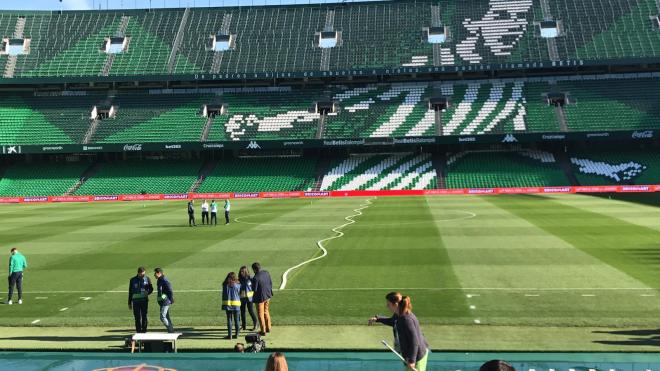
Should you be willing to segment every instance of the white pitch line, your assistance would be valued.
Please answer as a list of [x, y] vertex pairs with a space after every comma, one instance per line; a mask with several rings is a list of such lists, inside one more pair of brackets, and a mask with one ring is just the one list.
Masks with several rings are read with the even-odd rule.
[[39, 319], [32, 321], [31, 324], [36, 324], [40, 322], [40, 319]]
[[580, 296], [585, 297], [594, 297], [597, 295], [591, 294], [583, 294]]
[[36, 300], [44, 300], [48, 298], [49, 297], [43, 297], [39, 296], [41, 297], [35, 297]]
[[84, 300], [82, 301], [87, 301], [91, 299], [91, 297], [80, 297], [80, 299]]
[[475, 319], [474, 322], [476, 324], [480, 324], [481, 322], [479, 319]]
[[538, 297], [541, 295], [537, 294], [525, 294], [525, 297]]
[[639, 296], [646, 297], [653, 297], [656, 295], [652, 294], [643, 294]]
[[472, 305], [468, 308], [472, 310], [476, 309], [476, 306]]
[[284, 290], [286, 287], [288, 274], [292, 271], [302, 266], [325, 257], [329, 254], [323, 245], [324, 242], [339, 238], [345, 235], [340, 229], [357, 222], [352, 218], [362, 215], [362, 210], [368, 208], [372, 204], [370, 198], [364, 201], [367, 204], [361, 204], [359, 208], [353, 209], [355, 214], [347, 216], [344, 219], [348, 222], [334, 228], [330, 229], [337, 234], [333, 236], [326, 238], [317, 241], [317, 245], [322, 252], [322, 255], [305, 261], [286, 270], [282, 276], [282, 282], [279, 288], [280, 290]]
[[69, 309], [68, 307], [63, 307], [65, 308], [62, 308], [58, 311], [62, 312], [65, 311]]

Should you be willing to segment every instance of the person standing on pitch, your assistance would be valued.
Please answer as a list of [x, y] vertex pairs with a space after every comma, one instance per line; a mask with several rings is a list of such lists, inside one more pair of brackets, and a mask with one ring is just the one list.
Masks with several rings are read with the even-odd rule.
[[147, 321], [148, 307], [148, 297], [153, 291], [153, 287], [151, 281], [146, 275], [146, 269], [142, 266], [137, 269], [137, 275], [130, 280], [128, 294], [128, 307], [133, 310], [135, 322], [136, 333], [146, 333], [148, 320]]
[[257, 321], [256, 316], [254, 312], [254, 306], [252, 301], [254, 293], [252, 287], [252, 279], [248, 270], [247, 266], [242, 266], [239, 271], [240, 292], [241, 304], [240, 313], [241, 311], [241, 321], [242, 329], [246, 331], [246, 307], [248, 311], [252, 320], [253, 326], [252, 331], [256, 330]]
[[213, 201], [212, 199], [211, 205], [210, 203], [211, 215], [210, 224], [218, 225], [217, 224], [217, 214], [218, 206], [214, 199]]
[[202, 224], [209, 224], [210, 226], [209, 217], [209, 205], [206, 199], [204, 201], [201, 206], [202, 214]]
[[224, 224], [228, 224], [230, 223], [230, 219], [229, 218], [231, 205], [229, 199], [226, 199], [225, 202], [224, 207], [225, 217], [226, 223]]
[[269, 272], [261, 269], [260, 263], [256, 262], [252, 264], [252, 268], [255, 274], [252, 280], [254, 293], [253, 298], [253, 302], [256, 303], [260, 330], [260, 335], [264, 336], [271, 331], [271, 320], [269, 312], [269, 308], [270, 300], [273, 296], [272, 285], [272, 280]]
[[8, 292], [7, 304], [12, 306], [13, 302], [12, 301], [14, 287], [15, 285], [18, 293], [18, 304], [22, 304], [22, 290], [23, 272], [27, 265], [26, 259], [16, 248], [12, 248], [10, 251], [9, 267], [8, 284], [9, 285]]
[[170, 317], [170, 307], [174, 302], [172, 287], [170, 282], [164, 275], [162, 268], [155, 268], [154, 273], [157, 280], [157, 293], [158, 295], [157, 300], [160, 306], [160, 319], [167, 329], [169, 334], [174, 332], [172, 321]]
[[222, 290], [222, 308], [226, 313], [228, 334], [224, 339], [232, 339], [232, 327], [234, 327], [235, 331], [234, 339], [239, 337], [240, 325], [239, 313], [241, 305], [241, 301], [239, 292], [241, 286], [235, 272], [230, 272], [223, 283]]
[[189, 220], [189, 227], [196, 226], [195, 222], [194, 209], [194, 200], [190, 200], [187, 205]]

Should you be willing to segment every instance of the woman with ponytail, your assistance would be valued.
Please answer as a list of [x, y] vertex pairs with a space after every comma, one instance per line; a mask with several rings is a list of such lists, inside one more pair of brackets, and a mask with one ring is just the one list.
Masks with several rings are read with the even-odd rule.
[[385, 296], [387, 309], [393, 314], [389, 317], [387, 317], [376, 315], [369, 319], [369, 325], [373, 325], [375, 323], [381, 323], [385, 325], [389, 326], [393, 328], [394, 341], [394, 349], [400, 352], [399, 342], [397, 333], [396, 324], [399, 302], [401, 301], [402, 297], [401, 293], [397, 292], [390, 292]]
[[405, 365], [410, 369], [415, 369], [419, 371], [425, 371], [428, 359], [428, 344], [421, 331], [418, 319], [412, 312], [412, 305], [410, 297], [404, 295], [398, 304], [395, 327], [399, 342], [401, 353], [407, 364]]

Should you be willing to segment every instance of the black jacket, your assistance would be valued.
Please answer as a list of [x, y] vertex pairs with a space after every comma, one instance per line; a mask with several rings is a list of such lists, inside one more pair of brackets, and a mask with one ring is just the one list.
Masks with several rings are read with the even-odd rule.
[[272, 280], [270, 275], [267, 271], [263, 270], [255, 274], [252, 280], [253, 292], [254, 290], [253, 301], [255, 303], [259, 303], [264, 302], [268, 300], [273, 297], [272, 284]]
[[153, 286], [150, 280], [146, 275], [141, 278], [137, 275], [130, 279], [129, 283], [128, 298], [128, 303], [130, 304], [134, 301], [148, 301], [148, 297], [153, 291]]
[[423, 358], [427, 352], [428, 344], [421, 331], [418, 320], [414, 314], [410, 313], [410, 314], [399, 316], [396, 321], [396, 328], [402, 355], [405, 360], [409, 363], [415, 363]]
[[158, 297], [157, 297], [159, 305], [163, 306], [166, 305], [170, 305], [174, 303], [174, 300], [172, 286], [169, 280], [163, 275], [157, 281], [157, 289]]

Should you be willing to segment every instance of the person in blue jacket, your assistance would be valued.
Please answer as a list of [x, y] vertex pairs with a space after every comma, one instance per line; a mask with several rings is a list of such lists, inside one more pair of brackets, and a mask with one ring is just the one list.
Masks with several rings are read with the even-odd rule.
[[174, 332], [172, 321], [170, 317], [170, 306], [174, 304], [174, 300], [172, 286], [169, 280], [165, 277], [162, 269], [157, 267], [154, 271], [154, 275], [157, 280], [157, 300], [160, 306], [160, 319], [167, 329], [170, 334]]
[[257, 324], [257, 320], [254, 309], [253, 301], [253, 297], [254, 293], [252, 287], [252, 278], [248, 269], [246, 266], [242, 266], [239, 271], [239, 281], [241, 286], [240, 289], [241, 307], [240, 311], [241, 315], [241, 325], [242, 330], [246, 330], [246, 308], [249, 313], [252, 320], [253, 326], [254, 327], [250, 330], [255, 332]]
[[153, 291], [153, 287], [149, 277], [145, 276], [146, 269], [142, 266], [137, 269], [137, 275], [131, 278], [129, 282], [128, 299], [128, 308], [133, 310], [136, 333], [146, 333], [148, 320], [147, 321], [148, 307], [148, 297]]
[[[239, 313], [241, 305], [240, 292], [240, 283], [235, 273], [236, 272], [230, 272], [224, 281], [222, 287], [222, 310], [226, 311], [228, 334], [225, 338], [226, 339], [238, 338], [240, 325]], [[232, 327], [235, 327], [235, 336], [232, 338]]]

